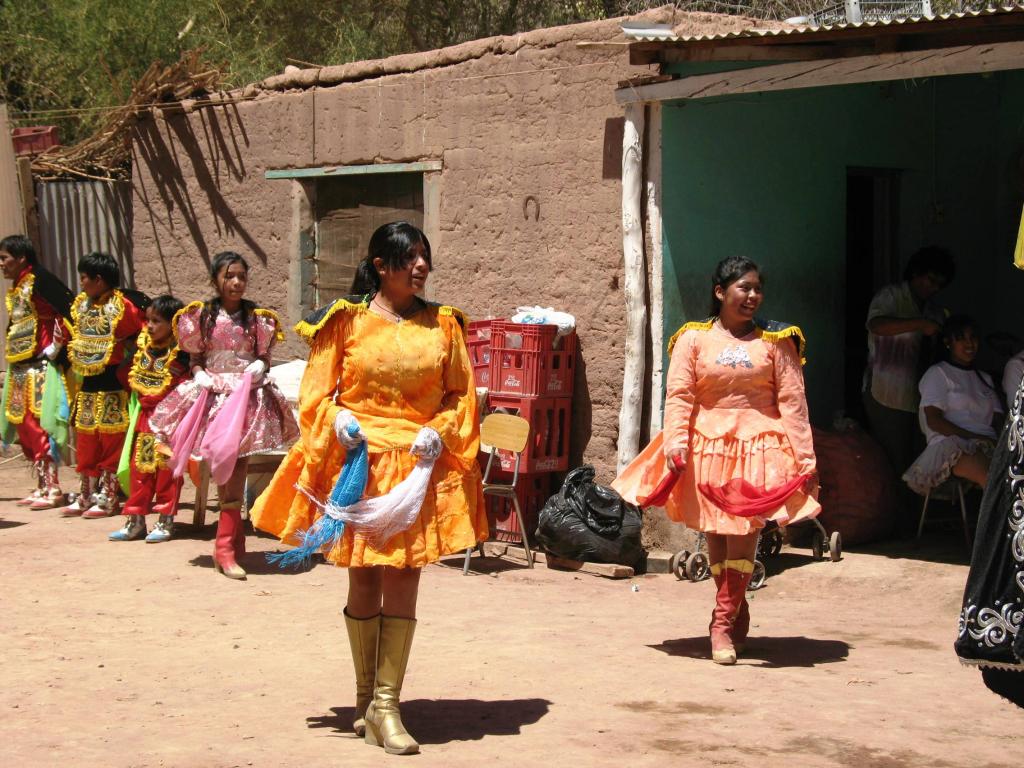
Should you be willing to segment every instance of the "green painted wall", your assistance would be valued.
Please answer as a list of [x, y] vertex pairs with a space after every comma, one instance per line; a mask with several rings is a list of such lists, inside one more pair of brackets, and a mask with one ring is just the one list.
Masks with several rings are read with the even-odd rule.
[[951, 310], [975, 313], [987, 331], [1002, 327], [1024, 337], [1024, 276], [1009, 265], [1024, 186], [1021, 146], [1024, 139], [1024, 75], [1018, 72], [994, 76], [973, 76], [803, 90], [666, 104], [663, 114], [663, 161], [666, 330], [707, 315], [710, 271], [718, 260], [733, 253], [749, 256], [763, 265], [768, 280], [763, 316], [801, 324], [809, 340], [809, 362], [806, 372], [812, 420], [827, 425], [842, 406], [846, 172], [850, 165], [901, 169], [901, 249], [904, 259], [917, 246], [933, 242], [951, 248], [957, 256], [961, 274], [941, 298]]

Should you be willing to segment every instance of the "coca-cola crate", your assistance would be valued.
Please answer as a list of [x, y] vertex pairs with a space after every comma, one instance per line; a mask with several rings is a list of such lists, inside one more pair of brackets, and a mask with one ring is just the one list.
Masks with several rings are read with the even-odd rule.
[[50, 148], [59, 145], [57, 126], [32, 126], [14, 128], [12, 132], [12, 139], [16, 155], [32, 155], [39, 154]]
[[[566, 471], [568, 468], [572, 397], [529, 397], [490, 392], [488, 396], [487, 413], [500, 412], [522, 416], [530, 425], [530, 431], [526, 447], [523, 451], [519, 469], [521, 473], [534, 474]], [[500, 462], [500, 469], [508, 473], [515, 469], [515, 456], [511, 451], [496, 450], [495, 462]]]
[[471, 321], [467, 328], [467, 346], [473, 371], [476, 386], [490, 388], [491, 330], [493, 320]]
[[576, 364], [577, 340], [575, 330], [562, 337], [557, 336], [558, 327], [554, 325], [541, 325], [519, 324], [508, 321], [495, 321], [491, 329], [490, 388], [495, 392], [528, 396], [567, 396], [572, 394]]
[[[527, 539], [531, 541], [537, 526], [539, 513], [551, 494], [552, 481], [549, 472], [540, 475], [520, 474], [516, 487], [516, 494], [527, 530]], [[486, 494], [485, 499], [488, 519], [497, 541], [522, 541], [522, 533], [510, 498]]]

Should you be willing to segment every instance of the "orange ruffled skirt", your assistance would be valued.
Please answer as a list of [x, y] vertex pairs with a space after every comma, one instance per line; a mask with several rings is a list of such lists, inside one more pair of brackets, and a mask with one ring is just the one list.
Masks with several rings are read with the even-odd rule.
[[[387, 566], [421, 568], [445, 555], [463, 551], [488, 537], [488, 526], [479, 468], [475, 461], [466, 467], [446, 449], [435, 463], [429, 488], [418, 518], [411, 527], [383, 543], [370, 541], [356, 534], [352, 527], [347, 527], [342, 540], [324, 557], [340, 567]], [[296, 532], [308, 529], [320, 515], [318, 507], [300, 488], [323, 501], [327, 499], [340, 472], [344, 459], [344, 449], [332, 439], [322, 460], [307, 461], [304, 442], [293, 446], [267, 488], [254, 505], [250, 515], [256, 527], [279, 537], [283, 543], [297, 544]], [[406, 448], [370, 453], [367, 496], [382, 496], [409, 475], [417, 460]]]
[[[785, 434], [773, 431], [760, 432], [740, 437], [728, 433], [710, 438], [693, 429], [691, 436], [687, 467], [669, 495], [664, 507], [668, 517], [694, 530], [724, 535], [745, 535], [764, 526], [770, 520], [782, 526], [816, 517], [821, 509], [816, 499], [799, 489], [776, 509], [762, 515], [747, 517], [732, 515], [719, 508], [699, 490], [699, 484], [723, 489], [730, 481], [741, 479], [758, 488], [771, 489], [783, 485], [798, 474], [797, 460]], [[651, 494], [666, 473], [663, 436], [660, 431], [649, 444], [611, 484], [631, 504]]]

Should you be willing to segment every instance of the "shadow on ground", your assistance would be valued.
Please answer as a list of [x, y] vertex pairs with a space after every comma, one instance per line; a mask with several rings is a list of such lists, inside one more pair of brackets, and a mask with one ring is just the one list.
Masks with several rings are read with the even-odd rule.
[[[474, 554], [470, 562], [469, 576], [476, 575], [486, 575], [511, 571], [529, 570], [525, 562], [496, 557], [482, 556]], [[464, 566], [464, 554], [456, 556], [447, 557], [438, 561], [438, 565], [455, 570], [461, 571]]]
[[[249, 552], [237, 562], [245, 570], [248, 575], [281, 575], [285, 576], [296, 575], [309, 572], [318, 563], [315, 559], [307, 566], [281, 568], [277, 565], [267, 561], [265, 552]], [[189, 564], [195, 567], [213, 569], [214, 565], [212, 555], [200, 555], [189, 560]]]
[[21, 521], [5, 520], [0, 520], [0, 529], [4, 529], [16, 527], [27, 524]]
[[[850, 646], [845, 642], [837, 640], [823, 640], [799, 636], [789, 637], [753, 637], [748, 639], [747, 647], [741, 656], [740, 662], [761, 662], [754, 665], [767, 668], [813, 667], [818, 665], [846, 661]], [[648, 646], [669, 655], [700, 659], [710, 659], [710, 639], [705, 636], [667, 640], [660, 644]]]
[[[417, 699], [401, 703], [402, 721], [419, 744], [442, 744], [454, 741], [475, 741], [490, 736], [518, 735], [523, 727], [537, 722], [548, 712], [551, 702], [544, 699], [525, 699], [486, 701], [476, 699], [444, 700]], [[333, 714], [307, 718], [308, 728], [330, 728], [342, 733], [352, 734], [353, 707], [331, 707]]]

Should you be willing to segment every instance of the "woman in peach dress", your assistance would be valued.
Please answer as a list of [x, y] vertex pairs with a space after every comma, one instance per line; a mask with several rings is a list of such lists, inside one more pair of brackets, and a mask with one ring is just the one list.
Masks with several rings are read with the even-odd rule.
[[472, 370], [463, 333], [464, 318], [459, 310], [426, 302], [419, 297], [432, 266], [429, 242], [420, 230], [404, 221], [381, 226], [371, 237], [368, 256], [360, 265], [353, 291], [360, 294], [319, 309], [295, 328], [310, 343], [310, 356], [300, 389], [300, 441], [293, 447], [251, 513], [255, 526], [298, 545], [320, 516], [349, 451], [368, 451], [368, 477], [364, 498], [377, 502], [387, 495], [384, 510], [390, 514], [390, 494], [424, 462], [433, 462], [424, 499], [410, 524], [382, 540], [356, 521], [346, 524], [342, 538], [325, 546], [325, 559], [348, 569], [348, 598], [344, 613], [356, 676], [356, 704], [353, 727], [358, 736], [392, 754], [413, 754], [420, 749], [399, 718], [399, 698], [414, 634], [419, 579], [422, 568], [446, 554], [463, 551], [487, 537], [488, 528], [478, 464], [479, 430]]
[[769, 520], [782, 526], [818, 515], [816, 466], [802, 375], [803, 333], [795, 326], [754, 319], [763, 297], [760, 269], [749, 259], [734, 257], [719, 262], [712, 279], [712, 317], [705, 322], [685, 324], [669, 342], [670, 363], [665, 408], [664, 428], [612, 484], [624, 498], [639, 505], [663, 505], [670, 518], [705, 534], [717, 594], [709, 630], [714, 662], [732, 665], [744, 645], [749, 627], [749, 608], [745, 594], [754, 566], [758, 533]]

